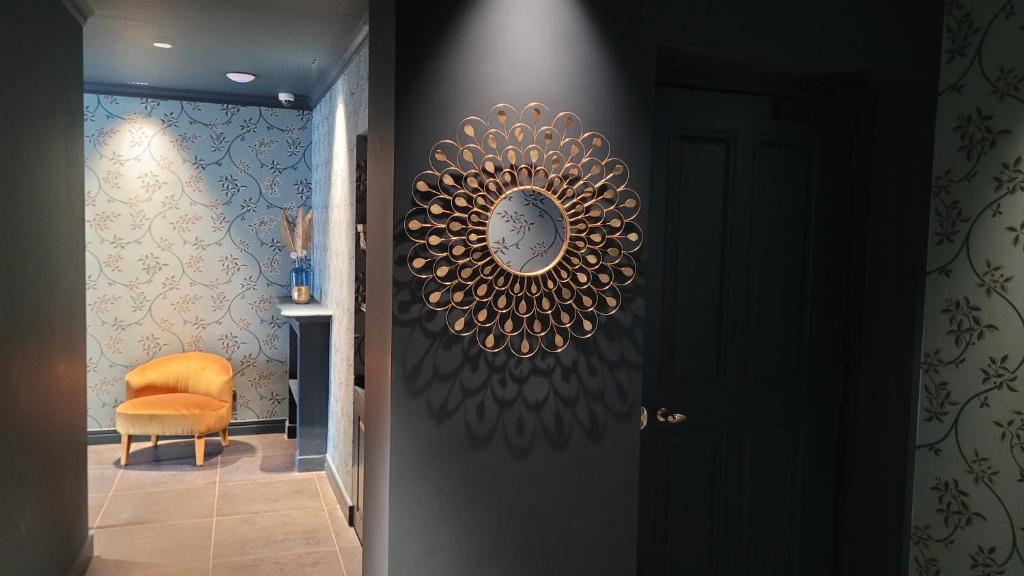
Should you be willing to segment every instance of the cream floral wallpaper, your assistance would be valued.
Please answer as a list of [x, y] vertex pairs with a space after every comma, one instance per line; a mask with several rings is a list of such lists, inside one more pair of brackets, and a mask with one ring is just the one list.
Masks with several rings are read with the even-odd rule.
[[281, 418], [288, 412], [286, 387], [287, 327], [274, 310], [273, 297], [285, 294], [291, 260], [284, 254], [277, 223], [280, 208], [293, 212], [310, 201], [312, 194], [309, 111], [85, 94], [84, 98], [88, 357], [88, 419], [90, 429], [112, 428], [115, 407], [123, 398], [123, 375], [136, 365], [162, 354], [193, 350], [213, 351], [230, 359], [235, 371], [235, 420]]
[[986, 576], [1024, 574], [1024, 402], [1021, 373], [1024, 362], [1024, 115], [1024, 3], [1019, 0], [947, 0], [936, 132], [929, 257], [926, 296], [910, 559], [910, 573], [923, 576]]
[[351, 494], [351, 478], [355, 285], [354, 278], [355, 236], [355, 179], [357, 135], [367, 132], [368, 121], [368, 47], [364, 42], [338, 80], [313, 110], [313, 142], [314, 272], [314, 296], [332, 310], [329, 427], [327, 458], [342, 485]]

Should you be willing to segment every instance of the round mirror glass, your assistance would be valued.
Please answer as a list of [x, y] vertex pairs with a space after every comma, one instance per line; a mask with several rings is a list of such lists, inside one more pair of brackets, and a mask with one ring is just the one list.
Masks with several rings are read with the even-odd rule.
[[498, 200], [493, 209], [487, 224], [487, 239], [490, 250], [499, 264], [515, 274], [534, 275], [547, 271], [560, 259], [568, 243], [567, 224], [565, 213], [557, 201], [542, 190], [534, 188], [521, 188], [513, 190]]

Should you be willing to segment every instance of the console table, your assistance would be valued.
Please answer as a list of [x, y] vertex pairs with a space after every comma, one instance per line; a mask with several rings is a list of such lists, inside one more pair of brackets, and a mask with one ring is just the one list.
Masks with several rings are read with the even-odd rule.
[[289, 401], [288, 420], [286, 430], [288, 437], [296, 439], [296, 452], [295, 467], [297, 472], [324, 471], [327, 447], [330, 335], [331, 312], [324, 306], [314, 300], [304, 305], [294, 304], [288, 296], [277, 298], [276, 304], [279, 314], [289, 322], [289, 350], [288, 359]]

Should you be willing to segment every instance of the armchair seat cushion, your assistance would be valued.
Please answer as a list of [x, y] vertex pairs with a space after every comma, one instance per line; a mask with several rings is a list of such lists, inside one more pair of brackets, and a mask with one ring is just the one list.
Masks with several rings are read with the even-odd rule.
[[225, 402], [208, 396], [178, 392], [147, 395], [127, 400], [119, 405], [116, 410], [116, 430], [122, 434], [151, 435], [190, 435], [205, 434], [222, 430], [228, 426], [231, 416], [230, 402]]

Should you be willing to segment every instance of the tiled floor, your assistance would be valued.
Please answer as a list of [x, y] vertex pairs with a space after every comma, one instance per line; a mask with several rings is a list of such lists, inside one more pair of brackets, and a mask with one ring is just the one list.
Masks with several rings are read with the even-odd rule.
[[88, 576], [118, 575], [179, 576], [248, 575], [361, 576], [361, 547], [352, 528], [348, 526], [323, 472], [298, 474], [293, 472], [294, 442], [276, 434], [234, 437], [225, 449], [214, 436], [206, 440], [206, 463], [201, 469], [194, 466], [192, 441], [169, 441], [152, 448], [148, 441], [134, 443], [127, 468], [120, 468], [118, 445], [97, 445], [88, 448], [90, 525], [94, 530], [94, 554]]

